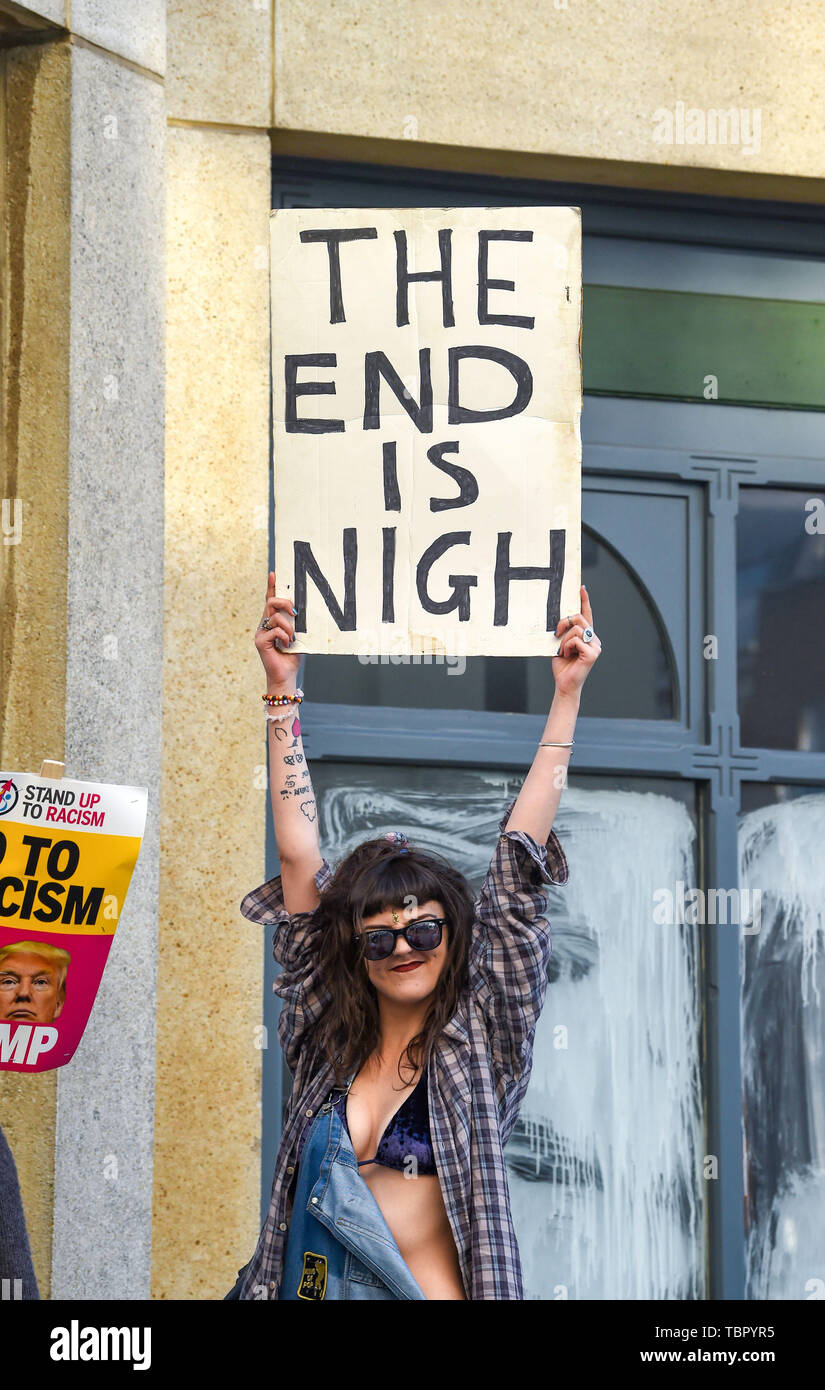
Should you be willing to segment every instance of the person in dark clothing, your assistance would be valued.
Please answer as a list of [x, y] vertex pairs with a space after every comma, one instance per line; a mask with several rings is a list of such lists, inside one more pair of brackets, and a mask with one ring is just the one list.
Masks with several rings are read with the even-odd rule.
[[39, 1300], [40, 1296], [33, 1265], [15, 1162], [3, 1132], [0, 1127], [0, 1300], [14, 1299]]

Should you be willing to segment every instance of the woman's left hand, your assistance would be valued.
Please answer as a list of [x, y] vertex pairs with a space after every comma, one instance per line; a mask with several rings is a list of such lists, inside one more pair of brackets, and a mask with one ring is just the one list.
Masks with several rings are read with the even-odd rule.
[[556, 691], [564, 695], [578, 694], [601, 651], [601, 643], [594, 631], [590, 642], [585, 642], [582, 634], [587, 630], [594, 628], [592, 609], [586, 588], [582, 585], [580, 589], [581, 603], [581, 612], [562, 618], [556, 628], [556, 633], [561, 642], [558, 654], [552, 658]]

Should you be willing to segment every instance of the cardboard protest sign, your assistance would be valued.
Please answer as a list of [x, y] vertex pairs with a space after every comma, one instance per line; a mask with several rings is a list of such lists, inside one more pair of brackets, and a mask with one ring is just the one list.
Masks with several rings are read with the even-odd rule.
[[580, 608], [581, 215], [575, 207], [414, 209], [283, 209], [271, 213], [271, 293], [275, 480], [275, 562], [278, 594], [290, 596], [297, 611], [294, 651], [340, 653], [551, 655], [558, 651], [557, 621]]
[[25, 773], [0, 773], [0, 1070], [43, 1071], [62, 1066], [72, 1058], [82, 1036], [99, 986], [140, 847], [147, 811], [147, 789], [37, 776]]

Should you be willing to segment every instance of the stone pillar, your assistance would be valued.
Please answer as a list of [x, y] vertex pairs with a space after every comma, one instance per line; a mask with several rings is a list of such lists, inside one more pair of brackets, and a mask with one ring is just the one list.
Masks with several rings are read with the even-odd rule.
[[[148, 1298], [150, 1273], [161, 738], [163, 563], [165, 233], [164, 224], [164, 91], [158, 74], [119, 62], [114, 55], [71, 45], [71, 129], [70, 398], [66, 708], [67, 771], [150, 788], [144, 843], [95, 1007], [77, 1059], [58, 1074], [58, 1117], [55, 1174], [53, 1297]], [[114, 24], [104, 34], [116, 43]]]
[[41, 1294], [58, 1298], [142, 1298], [149, 1294], [151, 1227], [162, 688], [165, 147], [163, 3], [142, 6], [139, 25], [113, 0], [74, 0], [71, 30], [6, 54], [7, 240], [4, 261], [11, 313], [4, 376], [4, 481], [23, 501], [24, 532], [11, 565], [4, 565], [4, 684], [2, 760], [11, 768], [37, 768], [43, 755], [64, 760], [70, 777], [148, 785], [149, 815], [141, 853], [89, 1027], [71, 1064], [42, 1078], [3, 1078], [2, 1103], [25, 1092], [24, 1113], [40, 1091], [47, 1117], [10, 1127], [32, 1230]]
[[236, 0], [179, 0], [169, 14], [167, 73], [168, 149], [167, 240], [168, 280], [163, 769], [163, 850], [161, 866], [152, 1298], [221, 1298], [234, 1282], [237, 1269], [250, 1258], [260, 1226], [261, 1033], [264, 951], [272, 946], [238, 914], [240, 898], [264, 877], [266, 820], [265, 725], [261, 708], [262, 670], [252, 642], [266, 588], [269, 514], [269, 378], [268, 221], [270, 202], [271, 15], [268, 5]]

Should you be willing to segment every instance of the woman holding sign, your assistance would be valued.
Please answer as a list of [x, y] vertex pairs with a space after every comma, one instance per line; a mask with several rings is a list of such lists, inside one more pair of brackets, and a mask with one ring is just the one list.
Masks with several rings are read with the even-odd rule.
[[293, 1093], [277, 1156], [269, 1211], [254, 1254], [227, 1298], [297, 1300], [522, 1299], [521, 1262], [511, 1219], [503, 1146], [512, 1130], [529, 1081], [534, 1031], [545, 996], [550, 948], [545, 885], [568, 881], [567, 859], [552, 828], [572, 744], [582, 687], [601, 650], [587, 593], [581, 588], [581, 612], [559, 621], [554, 700], [535, 756], [518, 795], [505, 811], [489, 869], [475, 901], [467, 880], [440, 855], [414, 848], [399, 831], [361, 843], [333, 871], [319, 849], [315, 801], [301, 738], [299, 704], [292, 601], [276, 595], [275, 575], [270, 573], [264, 615], [254, 639], [267, 677], [271, 794], [281, 874], [246, 895], [240, 908], [247, 919], [275, 926], [274, 955], [283, 968], [274, 989], [283, 1001], [277, 1032], [293, 1077]]

